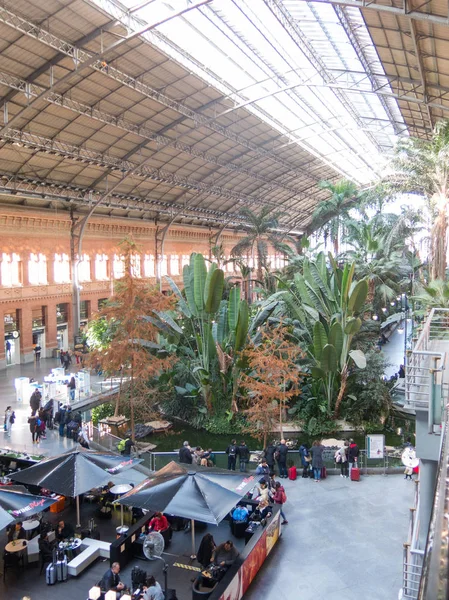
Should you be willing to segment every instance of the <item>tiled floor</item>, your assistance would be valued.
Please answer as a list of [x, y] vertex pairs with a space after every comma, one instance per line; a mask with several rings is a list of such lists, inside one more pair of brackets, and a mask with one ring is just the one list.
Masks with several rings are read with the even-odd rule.
[[[407, 534], [409, 510], [412, 501], [414, 484], [397, 475], [363, 477], [360, 483], [354, 483], [334, 476], [318, 484], [310, 480], [285, 481], [288, 500], [285, 509], [290, 523], [283, 528], [283, 535], [245, 596], [246, 600], [396, 600], [401, 585], [402, 563], [402, 546]], [[37, 568], [31, 567], [19, 578], [8, 572], [5, 585], [0, 577], [0, 598], [19, 600], [23, 595], [50, 600], [86, 600], [88, 589], [98, 581], [108, 567], [107, 563], [97, 562], [80, 577], [52, 587], [46, 586], [44, 575], [39, 577]], [[13, 378], [22, 375], [43, 377], [57, 361], [45, 360], [37, 371], [33, 365], [12, 368], [0, 381], [0, 415], [10, 403], [18, 414], [9, 445], [18, 449], [30, 449], [32, 445], [26, 421], [29, 411], [29, 405], [18, 405], [14, 399]], [[191, 573], [175, 567], [169, 567], [169, 587], [177, 588], [179, 600], [191, 600]], [[54, 455], [74, 446], [72, 441], [60, 437], [54, 430], [40, 445], [40, 451], [47, 455]], [[171, 555], [188, 554], [190, 537], [180, 532], [168, 550], [167, 561], [171, 564], [176, 558]], [[139, 566], [154, 574], [162, 584], [161, 562], [140, 562]], [[113, 522], [102, 528], [102, 540], [113, 536], [119, 517], [118, 511]], [[213, 528], [216, 541], [224, 541], [227, 536], [227, 524], [223, 523], [219, 528]], [[143, 474], [129, 472], [122, 475], [123, 481], [141, 481]], [[94, 507], [85, 504], [82, 508], [82, 522], [86, 523]], [[75, 510], [71, 507], [67, 509], [66, 518], [73, 522]], [[125, 582], [130, 578], [131, 564], [123, 574]], [[0, 537], [0, 549], [6, 544], [4, 532]], [[395, 348], [399, 357], [399, 342], [390, 348]], [[0, 438], [0, 447], [5, 445]]]

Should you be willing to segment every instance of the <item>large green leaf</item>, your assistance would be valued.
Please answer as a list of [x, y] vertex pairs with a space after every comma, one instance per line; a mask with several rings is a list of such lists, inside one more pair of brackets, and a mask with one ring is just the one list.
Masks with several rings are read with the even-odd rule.
[[321, 368], [314, 366], [311, 370], [311, 374], [314, 379], [322, 379], [324, 378], [326, 374], [325, 373]]
[[217, 264], [212, 262], [208, 268], [205, 284], [204, 291], [204, 301], [205, 305], [207, 303], [207, 299], [209, 295], [210, 284], [213, 273], [217, 270]]
[[166, 276], [166, 280], [167, 280], [172, 290], [176, 296], [178, 300], [178, 305], [185, 317], [191, 318], [192, 314], [181, 292], [176, 284], [170, 277]]
[[183, 268], [183, 273], [184, 289], [186, 296], [188, 306], [191, 313], [196, 316], [198, 313], [195, 302], [194, 298], [193, 279], [193, 267], [190, 265], [185, 265]]
[[246, 341], [248, 331], [249, 315], [249, 310], [247, 302], [243, 299], [240, 304], [238, 317], [235, 336], [235, 344], [234, 348], [235, 352], [241, 351]]
[[350, 267], [347, 263], [343, 271], [341, 286], [341, 304], [342, 308], [346, 308], [348, 304], [348, 299], [349, 291], [351, 287], [354, 274], [355, 267], [355, 263], [353, 263]]
[[362, 369], [366, 368], [366, 358], [364, 353], [360, 350], [352, 350], [348, 353], [358, 368]]
[[366, 279], [362, 279], [355, 284], [351, 291], [348, 302], [348, 310], [353, 313], [359, 313], [362, 309], [366, 299], [368, 292], [368, 283]]
[[198, 311], [202, 311], [204, 308], [204, 294], [205, 286], [207, 275], [207, 270], [204, 258], [202, 254], [196, 254], [194, 258], [194, 279], [193, 284], [195, 305], [196, 305]]
[[240, 302], [240, 298], [241, 292], [240, 287], [236, 286], [231, 289], [228, 304], [228, 318], [229, 328], [232, 333], [235, 332], [236, 327], [238, 318]]
[[219, 309], [217, 318], [216, 327], [214, 330], [216, 333], [215, 341], [216, 341], [222, 346], [225, 339], [228, 336], [229, 330], [227, 321], [228, 303], [226, 300], [222, 300]]
[[330, 344], [326, 344], [322, 351], [321, 358], [320, 362], [321, 368], [325, 373], [331, 373], [337, 371], [337, 356], [336, 352], [335, 347]]
[[321, 360], [322, 351], [324, 346], [328, 344], [328, 337], [325, 329], [323, 325], [320, 321], [317, 321], [314, 326], [313, 333], [313, 342], [314, 354], [315, 358], [319, 361]]
[[206, 313], [210, 314], [214, 314], [218, 311], [223, 294], [224, 284], [224, 272], [220, 269], [215, 269], [212, 274], [209, 280], [208, 291], [205, 304], [205, 309]]
[[340, 322], [334, 322], [330, 329], [329, 334], [329, 343], [335, 347], [336, 352], [338, 361], [340, 359], [343, 347], [343, 331]]
[[155, 313], [161, 320], [162, 321], [167, 324], [176, 332], [180, 334], [184, 333], [183, 332], [182, 328], [179, 326], [169, 313], [165, 311], [163, 312], [156, 312], [155, 310]]
[[349, 335], [353, 335], [357, 333], [360, 329], [362, 325], [362, 323], [361, 319], [357, 317], [358, 318], [349, 318], [347, 322], [344, 330], [345, 334]]

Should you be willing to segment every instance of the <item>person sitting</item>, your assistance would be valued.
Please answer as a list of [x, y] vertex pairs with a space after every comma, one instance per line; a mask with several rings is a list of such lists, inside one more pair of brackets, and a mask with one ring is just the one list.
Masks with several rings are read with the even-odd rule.
[[269, 494], [270, 490], [265, 482], [261, 482], [256, 488], [253, 494], [253, 498], [259, 501], [263, 500], [267, 502], [268, 504], [269, 498]]
[[239, 554], [232, 541], [229, 540], [216, 547], [212, 555], [212, 563], [221, 568], [216, 577], [219, 581], [223, 577], [226, 571], [234, 562], [238, 558]]
[[48, 538], [48, 534], [46, 531], [41, 533], [38, 541], [39, 549], [43, 562], [44, 563], [53, 562], [53, 549], [57, 541], [50, 542]]
[[270, 468], [268, 464], [266, 459], [264, 458], [258, 466], [257, 466], [255, 474], [258, 475], [262, 475], [261, 479], [259, 480], [260, 482], [264, 481], [267, 484], [270, 478]]
[[165, 530], [169, 528], [169, 523], [166, 517], [160, 512], [156, 512], [154, 516], [149, 523], [149, 531], [163, 532]]
[[211, 564], [212, 560], [212, 556], [216, 546], [213, 536], [209, 533], [206, 533], [202, 539], [197, 553], [197, 560], [205, 569]]
[[112, 591], [110, 590], [117, 592], [117, 597], [121, 596], [120, 595], [120, 591], [124, 589], [124, 585], [121, 581], [119, 575], [120, 569], [120, 565], [118, 562], [114, 562], [111, 566], [111, 568], [106, 571], [101, 580], [99, 585], [101, 590], [105, 592]]
[[74, 536], [75, 531], [73, 527], [70, 523], [66, 523], [62, 520], [60, 520], [57, 527], [56, 534], [56, 538], [58, 541], [62, 541], [71, 538], [75, 537]]
[[164, 600], [165, 596], [159, 583], [155, 580], [154, 576], [150, 576], [147, 580], [145, 586], [143, 586], [144, 592], [143, 596], [143, 600]]
[[266, 500], [261, 500], [256, 508], [251, 515], [250, 519], [254, 521], [263, 521], [267, 519], [272, 513], [272, 508]]
[[19, 521], [13, 526], [8, 530], [8, 542], [12, 542], [13, 541], [26, 539], [26, 532], [24, 528], [23, 529], [23, 525], [22, 521]]

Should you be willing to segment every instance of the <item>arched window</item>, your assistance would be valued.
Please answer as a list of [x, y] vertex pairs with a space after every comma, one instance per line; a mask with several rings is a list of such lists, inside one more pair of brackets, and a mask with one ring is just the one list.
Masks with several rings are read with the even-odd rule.
[[155, 277], [155, 259], [154, 255], [146, 254], [144, 256], [144, 275], [146, 278]]
[[125, 272], [125, 268], [124, 257], [121, 255], [114, 254], [113, 263], [113, 277], [116, 279], [120, 279], [124, 277]]
[[64, 253], [56, 253], [54, 260], [54, 279], [56, 283], [68, 283], [71, 281], [70, 274], [70, 267], [69, 256]]
[[83, 254], [78, 264], [78, 278], [79, 282], [84, 282], [91, 281], [90, 258], [88, 254]]
[[95, 278], [100, 281], [104, 281], [109, 279], [108, 272], [108, 256], [105, 254], [96, 254], [95, 261]]
[[2, 253], [1, 258], [0, 269], [1, 285], [4, 287], [21, 286], [20, 275], [20, 255], [13, 253], [11, 254], [7, 253]]

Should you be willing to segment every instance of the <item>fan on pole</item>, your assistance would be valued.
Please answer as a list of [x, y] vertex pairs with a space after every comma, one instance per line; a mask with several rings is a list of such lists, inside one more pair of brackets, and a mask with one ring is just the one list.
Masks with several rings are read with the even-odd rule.
[[164, 559], [161, 556], [165, 546], [164, 537], [158, 532], [150, 532], [145, 538], [143, 546], [143, 552], [145, 556], [148, 560], [161, 560], [164, 564], [163, 572], [164, 574], [164, 594], [167, 598], [167, 593], [168, 585], [167, 576], [168, 566]]

